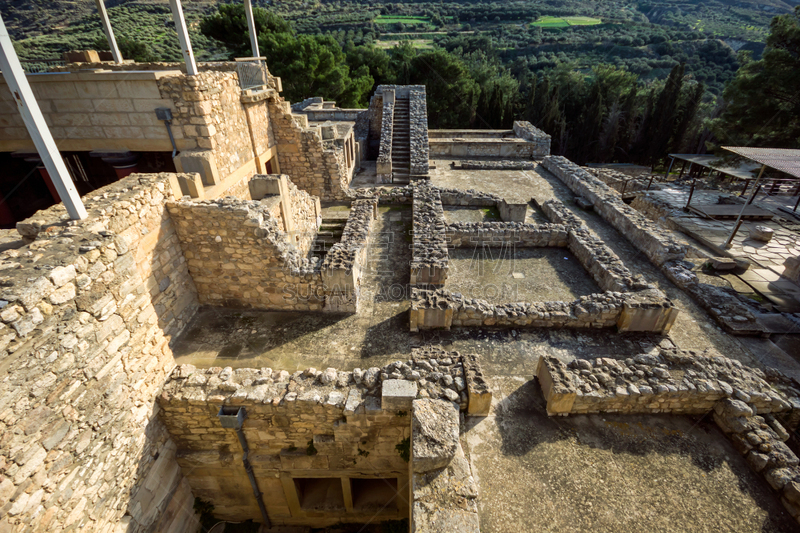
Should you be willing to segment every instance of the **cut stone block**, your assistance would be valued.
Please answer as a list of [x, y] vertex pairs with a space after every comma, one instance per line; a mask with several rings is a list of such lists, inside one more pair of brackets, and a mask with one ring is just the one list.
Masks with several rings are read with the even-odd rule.
[[459, 444], [459, 411], [449, 402], [443, 400], [422, 399], [413, 401], [412, 416], [412, 468], [414, 472], [421, 473], [443, 468], [449, 464], [455, 455]]
[[412, 407], [412, 403], [415, 399], [417, 395], [418, 389], [417, 383], [412, 381], [392, 379], [382, 381], [382, 397], [381, 406], [384, 411], [409, 411]]

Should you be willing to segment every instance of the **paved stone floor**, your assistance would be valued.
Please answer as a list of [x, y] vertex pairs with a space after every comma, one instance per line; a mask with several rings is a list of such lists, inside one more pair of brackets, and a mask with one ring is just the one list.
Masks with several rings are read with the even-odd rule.
[[[783, 263], [787, 258], [800, 255], [800, 223], [789, 215], [778, 210], [778, 206], [792, 203], [792, 197], [778, 197], [766, 198], [760, 195], [753, 204], [773, 212], [775, 216], [772, 221], [756, 220], [745, 220], [736, 234], [729, 252], [735, 256], [748, 258], [752, 263], [752, 268], [742, 273], [724, 274], [720, 277], [727, 280], [733, 288], [742, 294], [770, 304], [777, 310], [787, 312], [800, 312], [800, 286], [782, 276], [785, 268]], [[711, 244], [721, 251], [735, 224], [735, 220], [727, 219], [715, 220], [705, 219], [691, 212], [676, 211], [672, 219], [686, 234], [706, 244]], [[682, 188], [669, 187], [652, 195], [677, 209], [685, 206], [689, 191]], [[770, 227], [775, 233], [770, 242], [766, 243], [749, 238], [750, 230], [757, 225]], [[720, 191], [697, 191], [692, 198], [692, 204], [715, 204], [720, 195]]]

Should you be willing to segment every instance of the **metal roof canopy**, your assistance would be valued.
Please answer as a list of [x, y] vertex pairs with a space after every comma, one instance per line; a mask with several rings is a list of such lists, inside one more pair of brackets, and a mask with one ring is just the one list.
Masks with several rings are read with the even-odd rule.
[[794, 149], [764, 148], [736, 147], [723, 146], [722, 148], [726, 150], [766, 166], [785, 173], [796, 178], [800, 178], [800, 150]]
[[739, 179], [750, 180], [754, 178], [761, 165], [742, 163], [736, 166], [728, 165], [712, 164], [717, 161], [721, 161], [719, 157], [711, 155], [685, 154], [668, 154], [670, 158], [681, 160], [701, 167], [708, 168]]

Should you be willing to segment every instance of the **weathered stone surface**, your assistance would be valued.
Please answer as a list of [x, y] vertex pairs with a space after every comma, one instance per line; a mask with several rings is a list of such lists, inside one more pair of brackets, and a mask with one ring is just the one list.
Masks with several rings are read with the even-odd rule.
[[441, 468], [447, 466], [453, 458], [459, 445], [459, 418], [458, 411], [451, 403], [440, 400], [422, 399], [413, 401], [412, 412], [412, 467], [414, 472], [421, 473]]
[[410, 410], [412, 406], [412, 401], [417, 397], [418, 389], [418, 384], [412, 381], [397, 379], [387, 379], [382, 381], [381, 405], [383, 410], [390, 411]]

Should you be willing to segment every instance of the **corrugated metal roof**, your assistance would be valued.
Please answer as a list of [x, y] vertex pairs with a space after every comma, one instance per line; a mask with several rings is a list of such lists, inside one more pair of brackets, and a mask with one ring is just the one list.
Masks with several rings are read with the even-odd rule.
[[772, 168], [786, 173], [794, 177], [800, 178], [800, 150], [794, 149], [764, 148], [740, 147], [733, 147], [723, 146], [722, 148], [731, 152]]

